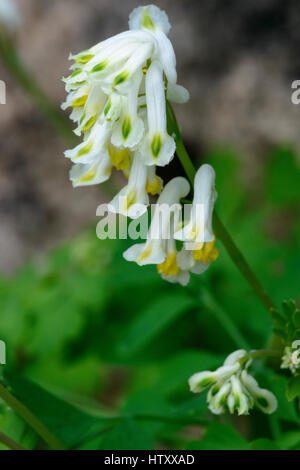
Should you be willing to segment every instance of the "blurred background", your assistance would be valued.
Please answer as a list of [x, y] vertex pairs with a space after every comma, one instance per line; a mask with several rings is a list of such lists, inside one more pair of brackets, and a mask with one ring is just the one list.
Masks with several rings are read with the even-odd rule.
[[[186, 141], [194, 149], [194, 154], [201, 155], [209, 148], [218, 146], [234, 149], [244, 165], [241, 177], [254, 188], [261, 176], [261, 170], [266, 152], [275, 144], [291, 145], [297, 151], [300, 145], [298, 128], [300, 107], [291, 103], [291, 83], [300, 77], [299, 41], [300, 6], [297, 1], [263, 0], [256, 5], [245, 0], [230, 1], [225, 3], [220, 0], [202, 1], [163, 0], [155, 3], [167, 10], [172, 26], [170, 35], [177, 55], [179, 81], [192, 93], [190, 102], [176, 109]], [[11, 274], [30, 256], [35, 256], [76, 233], [90, 221], [95, 220], [95, 207], [101, 200], [98, 188], [72, 189], [68, 179], [69, 164], [62, 156], [67, 144], [57, 137], [43, 116], [0, 62], [0, 78], [7, 83], [7, 105], [1, 107], [0, 118], [1, 157], [0, 166], [0, 209], [1, 213], [0, 242], [1, 251], [0, 268], [5, 273]], [[44, 90], [58, 107], [66, 96], [61, 77], [68, 75], [68, 55], [87, 48], [103, 39], [127, 28], [128, 14], [139, 3], [133, 0], [15, 0], [23, 17], [22, 25], [16, 36], [16, 43], [23, 61]]]
[[[143, 392], [144, 400], [133, 400], [144, 409], [152, 406], [144, 389], [158, 394], [158, 386], [168, 398], [180, 388], [172, 403], [189, 396], [184, 384], [187, 376], [204, 366], [217, 364], [225, 351], [245, 344], [238, 334], [228, 335], [228, 328], [221, 324], [217, 343], [214, 332], [220, 323], [210, 310], [228, 312], [252, 348], [262, 346], [270, 333], [270, 320], [222, 248], [220, 258], [201, 282], [213, 298], [202, 302], [199, 310], [188, 304], [184, 309], [190, 315], [188, 320], [179, 314], [156, 326], [161, 310], [172, 311], [183, 290], [161, 281], [153, 268], [142, 269], [121, 260], [126, 241], [101, 242], [96, 237], [96, 206], [110, 198], [103, 187], [72, 188], [68, 178], [70, 164], [62, 154], [71, 144], [59, 134], [0, 58], [0, 78], [7, 84], [7, 105], [0, 105], [0, 337], [7, 341], [9, 359], [16, 369], [65, 396], [81, 403], [83, 395], [105, 407], [115, 409], [134, 393]], [[177, 57], [179, 82], [190, 91], [191, 99], [187, 104], [175, 106], [186, 144], [196, 164], [207, 162], [214, 166], [217, 174], [218, 212], [267, 289], [278, 304], [285, 298], [299, 298], [299, 195], [300, 107], [291, 103], [292, 81], [300, 78], [300, 4], [295, 0], [261, 0], [255, 3], [244, 0], [163, 0], [153, 3], [167, 11], [172, 27], [170, 35]], [[68, 55], [82, 50], [127, 28], [128, 14], [140, 3], [134, 0], [16, 0], [23, 22], [13, 39], [24, 65], [58, 109], [65, 96], [61, 78], [68, 75]], [[167, 179], [181, 173], [180, 165], [175, 162], [160, 173]], [[193, 279], [191, 288], [195, 296], [200, 292], [199, 279]], [[165, 297], [165, 304], [153, 306], [153, 302], [162, 293]], [[184, 435], [184, 439], [195, 439], [197, 432], [193, 429]], [[123, 185], [122, 177], [114, 174], [114, 185]], [[173, 446], [170, 436], [164, 443]], [[155, 408], [163, 400], [158, 396]]]

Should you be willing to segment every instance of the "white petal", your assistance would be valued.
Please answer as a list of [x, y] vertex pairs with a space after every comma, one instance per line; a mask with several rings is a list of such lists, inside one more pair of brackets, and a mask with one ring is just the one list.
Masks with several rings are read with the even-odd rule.
[[146, 6], [141, 6], [134, 9], [131, 13], [129, 17], [129, 26], [130, 30], [138, 30], [143, 28], [151, 31], [160, 30], [167, 34], [168, 34], [171, 27], [166, 12], [153, 5]]
[[190, 95], [187, 89], [180, 85], [176, 84], [169, 83], [168, 85], [167, 92], [167, 99], [172, 102], [177, 103], [184, 103], [188, 101], [190, 97]]

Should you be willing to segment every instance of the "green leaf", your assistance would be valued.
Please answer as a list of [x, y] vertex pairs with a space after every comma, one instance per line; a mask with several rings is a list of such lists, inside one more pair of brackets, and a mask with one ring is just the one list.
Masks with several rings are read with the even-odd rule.
[[286, 388], [286, 397], [288, 401], [292, 401], [300, 395], [300, 374], [299, 376], [293, 377], [288, 381]]
[[248, 450], [248, 442], [234, 429], [230, 427], [220, 423], [213, 423], [206, 428], [205, 434], [202, 440], [198, 442], [193, 442], [187, 446], [187, 450]]
[[102, 450], [153, 450], [153, 444], [151, 438], [151, 433], [149, 435], [146, 429], [138, 424], [134, 420], [128, 419], [128, 420], [115, 426], [112, 430], [105, 435], [102, 440], [99, 448]]
[[280, 448], [284, 450], [295, 449], [300, 449], [300, 431], [288, 431], [283, 434], [277, 439], [277, 443]]
[[130, 355], [139, 351], [149, 343], [172, 323], [182, 315], [195, 306], [195, 301], [186, 294], [178, 292], [172, 295], [168, 293], [158, 299], [154, 299], [152, 303], [146, 307], [143, 312], [138, 313], [124, 335], [124, 339], [119, 346], [119, 350], [120, 354]]
[[69, 448], [73, 448], [112, 425], [110, 418], [99, 418], [88, 414], [80, 410], [52, 394], [47, 391], [38, 385], [18, 376], [5, 372], [5, 380], [10, 388], [11, 393], [37, 417], [49, 430], [54, 435]]
[[260, 439], [258, 439], [250, 443], [250, 449], [253, 450], [280, 450], [280, 447], [274, 442], [268, 439], [262, 438]]
[[155, 387], [159, 389], [161, 393], [168, 394], [173, 392], [181, 386], [188, 391], [188, 380], [190, 376], [197, 372], [205, 370], [214, 370], [222, 364], [224, 360], [224, 356], [204, 351], [199, 351], [187, 350], [175, 355], [175, 356], [163, 363], [159, 371], [159, 377]]

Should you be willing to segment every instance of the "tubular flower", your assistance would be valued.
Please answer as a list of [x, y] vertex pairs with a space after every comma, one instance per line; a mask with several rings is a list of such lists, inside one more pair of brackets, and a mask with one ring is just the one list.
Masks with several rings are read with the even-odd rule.
[[199, 393], [209, 387], [207, 398], [210, 411], [215, 414], [221, 414], [227, 411], [232, 414], [236, 412], [240, 415], [250, 414], [248, 413], [255, 406], [265, 413], [270, 414], [276, 410], [277, 406], [277, 402], [276, 398], [270, 391], [260, 388], [257, 382], [248, 372], [248, 368], [253, 360], [248, 359], [246, 350], [237, 350], [228, 356], [223, 365], [215, 371], [205, 371], [194, 374], [189, 380], [190, 390], [195, 393]]
[[[76, 123], [75, 135], [83, 136], [83, 142], [73, 149], [65, 152], [65, 156], [76, 164], [89, 165], [88, 167], [76, 166], [70, 175], [74, 185], [74, 173], [76, 177], [76, 185], [87, 184], [84, 177], [77, 179], [77, 175], [93, 172], [98, 174], [95, 168], [100, 168], [100, 158], [107, 159], [107, 150], [113, 166], [130, 174], [139, 167], [144, 182], [147, 173], [146, 182], [143, 189], [153, 195], [159, 193], [162, 188], [162, 181], [155, 175], [155, 171], [147, 171], [147, 167], [167, 165], [174, 156], [175, 144], [173, 137], [167, 134], [166, 115], [166, 98], [179, 102], [183, 102], [189, 100], [189, 94], [185, 89], [177, 84], [176, 59], [172, 44], [167, 37], [170, 27], [167, 15], [156, 6], [151, 5], [135, 9], [129, 17], [129, 30], [103, 41], [87, 50], [69, 56], [74, 62], [71, 68], [71, 75], [64, 80], [68, 96], [62, 108], [72, 107], [71, 119]], [[89, 184], [96, 184], [105, 180], [98, 177], [90, 178]], [[140, 195], [144, 205], [148, 204], [148, 199], [139, 187]], [[129, 182], [122, 194], [128, 190], [133, 198], [130, 175]], [[120, 212], [131, 216], [135, 211], [126, 210], [125, 205]]]
[[[194, 197], [189, 221], [180, 229], [175, 232], [175, 239], [193, 243], [192, 247], [197, 249], [198, 252], [202, 250], [206, 244], [214, 242], [215, 238], [212, 229], [212, 220], [213, 210], [217, 195], [215, 188], [215, 173], [213, 168], [209, 164], [205, 164], [200, 167], [195, 176], [194, 185]], [[208, 253], [211, 253], [213, 249], [213, 245], [209, 245], [206, 249], [207, 254], [204, 256], [197, 252], [196, 257], [200, 258], [204, 257], [208, 262], [209, 258]], [[203, 259], [198, 259], [199, 261]]]
[[166, 185], [158, 199], [151, 223], [146, 242], [142, 244], [136, 244], [134, 245], [124, 252], [123, 256], [128, 261], [133, 261], [141, 266], [149, 264], [162, 264], [166, 259], [168, 254], [167, 251], [167, 242], [170, 238], [171, 234], [171, 223], [174, 212], [180, 208], [179, 203], [180, 199], [188, 194], [190, 186], [186, 179], [182, 177], [177, 177], [173, 179]]

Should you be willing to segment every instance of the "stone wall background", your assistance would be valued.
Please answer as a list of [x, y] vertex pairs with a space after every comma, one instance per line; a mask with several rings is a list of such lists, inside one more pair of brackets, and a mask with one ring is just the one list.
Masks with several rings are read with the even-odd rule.
[[[262, 0], [258, 2], [243, 0], [163, 0], [152, 2], [167, 10], [172, 25], [171, 36], [177, 56], [179, 81], [191, 91], [191, 101], [176, 109], [187, 143], [198, 155], [215, 145], [235, 149], [244, 160], [244, 179], [252, 184], [260, 172], [262, 158], [268, 148], [274, 144], [289, 143], [299, 150], [300, 144], [299, 126], [300, 118], [300, 107], [291, 104], [291, 81], [300, 78], [300, 3], [296, 0]], [[0, 78], [7, 82], [7, 104], [0, 109], [0, 271], [11, 274], [29, 257], [42, 255], [53, 246], [73, 236], [89, 223], [95, 223], [95, 210], [97, 205], [108, 198], [97, 187], [73, 190], [68, 180], [69, 163], [63, 158], [64, 142], [58, 138], [38, 110], [10, 76], [0, 62]], [[105, 38], [126, 29], [128, 13], [141, 2], [129, 0], [15, 0], [23, 14], [23, 25], [16, 39], [21, 56], [44, 89], [58, 106], [64, 99], [64, 88], [60, 78], [68, 73], [68, 53], [80, 51]]]

